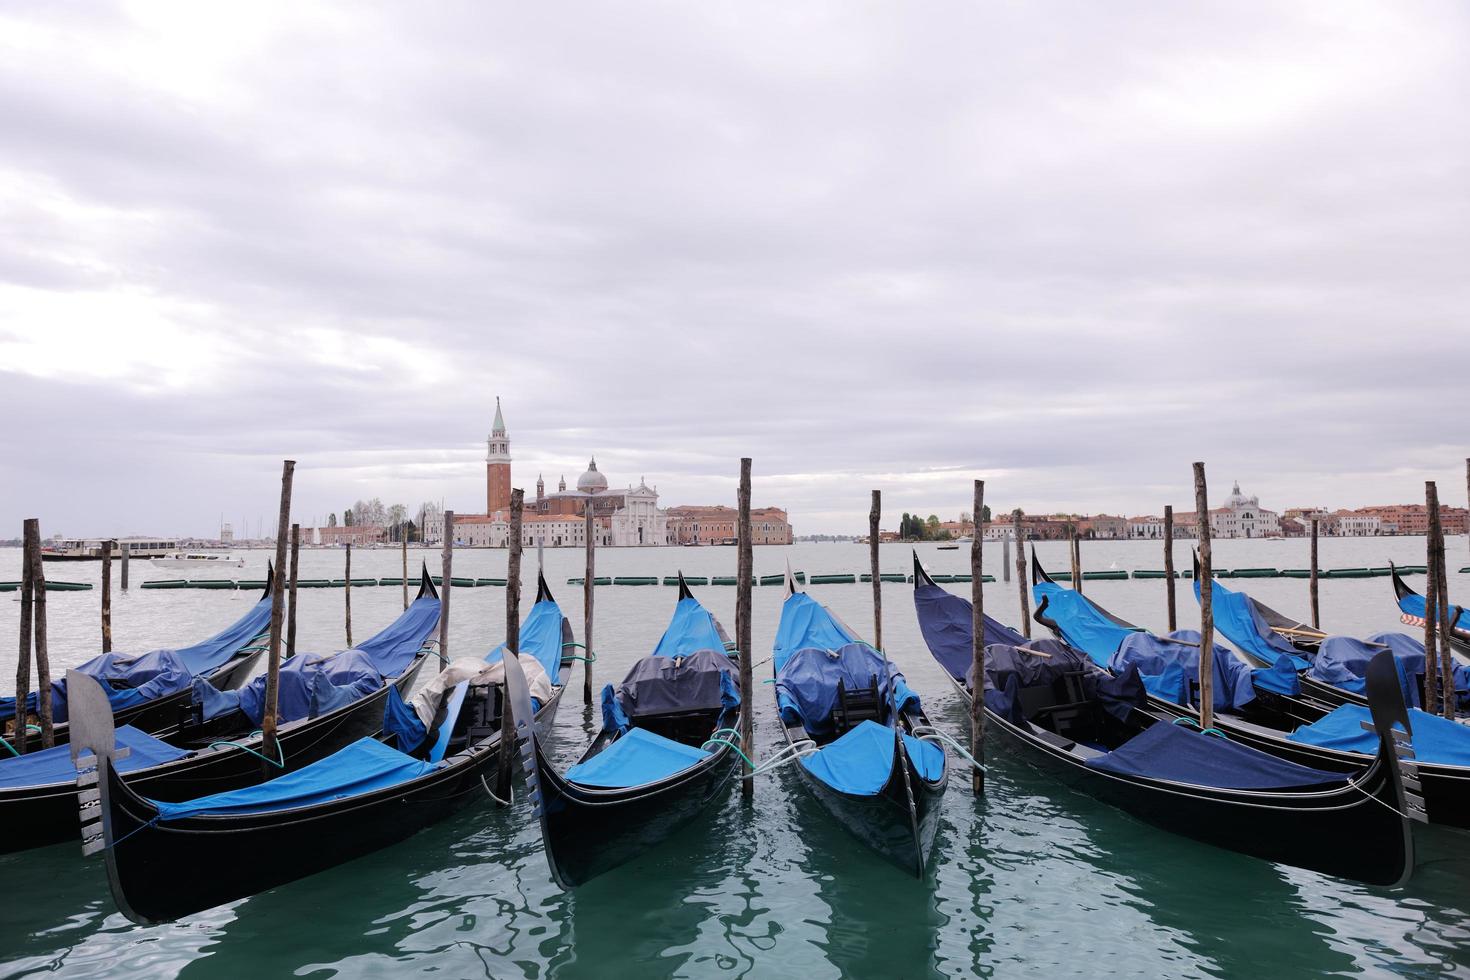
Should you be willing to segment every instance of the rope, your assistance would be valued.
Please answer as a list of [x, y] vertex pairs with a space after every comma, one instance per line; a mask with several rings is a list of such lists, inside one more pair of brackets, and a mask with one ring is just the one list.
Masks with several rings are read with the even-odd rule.
[[587, 656], [571, 655], [564, 658], [575, 662], [579, 660], [589, 663], [595, 663], [597, 660], [597, 655], [595, 651], [591, 651], [586, 645], [574, 642], [570, 642], [562, 644], [563, 651], [569, 648], [581, 649], [587, 651]]
[[764, 763], [741, 777], [743, 779], [752, 779], [759, 775], [773, 771], [808, 755], [813, 754], [819, 750], [812, 739], [804, 739], [790, 744], [785, 748], [780, 750], [774, 754]]
[[4, 745], [6, 749], [10, 752], [12, 756], [20, 757], [21, 753], [12, 745], [7, 741], [0, 739], [0, 744]]
[[[223, 746], [229, 746], [237, 748], [259, 758], [263, 761], [279, 768], [285, 769], [283, 749], [277, 739], [278, 760], [274, 760], [247, 746], [234, 741], [225, 741], [211, 742], [208, 747], [212, 749]], [[258, 730], [251, 734], [251, 738], [262, 736], [262, 732]]]
[[913, 736], [923, 741], [939, 741], [950, 746], [951, 749], [964, 758], [974, 767], [984, 772], [988, 772], [987, 766], [975, 759], [973, 755], [954, 737], [932, 726], [913, 726]]
[[106, 845], [106, 849], [113, 849], [134, 835], [142, 831], [152, 828], [161, 818], [161, 813], [122, 837]]
[[730, 747], [745, 762], [747, 767], [753, 770], [757, 767], [755, 764], [735, 743], [723, 738], [716, 738], [712, 737], [706, 741], [701, 745], [701, 749], [705, 749], [712, 745], [724, 745]]
[[482, 773], [479, 778], [485, 790], [492, 800], [498, 804], [504, 807], [512, 806], [514, 802], [514, 784], [510, 788], [510, 800], [502, 800], [491, 790]]

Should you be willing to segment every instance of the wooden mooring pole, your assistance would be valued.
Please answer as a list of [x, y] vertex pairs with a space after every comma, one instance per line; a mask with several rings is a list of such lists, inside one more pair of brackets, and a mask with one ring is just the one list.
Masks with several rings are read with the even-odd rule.
[[1083, 591], [1083, 579], [1080, 554], [1080, 540], [1075, 523], [1069, 526], [1069, 548], [1071, 564], [1073, 588], [1080, 593]]
[[[740, 716], [740, 746], [748, 760], [753, 762], [755, 755], [753, 740], [753, 710], [755, 695], [752, 674], [752, 609], [753, 557], [750, 524], [751, 496], [751, 458], [741, 458], [737, 501], [738, 507], [736, 641], [740, 669], [742, 708]], [[753, 801], [754, 779], [741, 779], [741, 798], [748, 803]]]
[[129, 588], [129, 571], [130, 543], [126, 542], [121, 542], [121, 551], [120, 586], [125, 593]]
[[1166, 505], [1164, 511], [1164, 568], [1166, 584], [1167, 623], [1168, 633], [1177, 630], [1177, 613], [1174, 563], [1173, 559], [1174, 519], [1172, 505]]
[[43, 750], [54, 746], [53, 710], [48, 645], [47, 598], [44, 567], [41, 551], [39, 524], [37, 520], [31, 558], [35, 608], [33, 622], [39, 722], [41, 729], [41, 743]]
[[882, 601], [879, 544], [881, 512], [881, 491], [872, 490], [869, 520], [869, 544], [874, 617], [874, 647], [880, 650], [884, 649], [882, 633]]
[[1193, 466], [1199, 541], [1199, 600], [1201, 615], [1200, 665], [1199, 669], [1200, 725], [1203, 730], [1213, 728], [1213, 630], [1211, 545], [1208, 500], [1204, 462], [1195, 462]]
[[1023, 635], [1028, 638], [1032, 636], [1030, 616], [1024, 541], [1021, 509], [1017, 508], [1013, 512], [1013, 536], [1016, 542], [1015, 570], [1018, 587], [1022, 628]]
[[112, 649], [111, 573], [113, 540], [102, 541], [101, 613], [102, 653], [109, 653]]
[[584, 640], [584, 705], [592, 705], [593, 681], [592, 677], [594, 652], [593, 639], [595, 561], [595, 521], [593, 504], [591, 500], [585, 503], [584, 514], [585, 556], [584, 598]]
[[[291, 529], [291, 543], [288, 593], [288, 616], [285, 653], [287, 658], [294, 656], [296, 651], [297, 600], [300, 539], [300, 525], [293, 523]], [[275, 575], [281, 574], [280, 569], [275, 569]]]
[[1425, 677], [1425, 710], [1431, 714], [1439, 713], [1443, 708], [1442, 700], [1453, 700], [1453, 690], [1442, 690], [1438, 659], [1438, 641], [1441, 618], [1440, 611], [1445, 599], [1439, 589], [1435, 542], [1436, 530], [1439, 525], [1437, 486], [1434, 481], [1426, 481], [1426, 569], [1424, 645], [1427, 659]]
[[972, 770], [972, 793], [978, 796], [984, 792], [984, 694], [985, 686], [984, 653], [985, 642], [983, 594], [983, 558], [982, 549], [983, 535], [979, 529], [979, 517], [983, 513], [984, 499], [984, 480], [974, 480], [973, 514], [976, 520], [976, 531], [972, 537], [970, 558], [972, 590], [972, 670], [973, 680], [970, 709], [971, 733], [971, 754], [976, 763]]
[[[284, 576], [277, 574], [272, 578], [270, 626], [265, 700], [261, 725], [262, 739], [262, 753], [267, 761], [262, 762], [262, 770], [268, 778], [280, 757], [276, 734], [278, 722], [279, 687], [284, 611]], [[280, 569], [285, 566], [293, 475], [295, 462], [291, 460], [284, 460], [283, 467], [276, 547], [275, 568]]]
[[1010, 537], [1002, 537], [1002, 580], [1008, 584], [1011, 580], [1011, 541]]
[[[13, 721], [12, 744], [17, 754], [25, 754], [29, 741], [27, 727], [29, 714], [25, 707], [30, 689], [34, 625], [33, 618], [35, 585], [32, 575], [31, 555], [39, 546], [38, 519], [25, 519], [23, 523], [23, 543], [19, 654], [17, 662], [16, 696], [16, 713]], [[41, 696], [50, 694], [42, 689]]]
[[353, 647], [352, 633], [351, 600], [351, 568], [352, 546], [351, 542], [347, 542], [345, 548], [344, 589], [344, 608], [346, 645], [349, 649]]
[[[524, 494], [523, 489], [512, 489], [510, 501], [510, 529], [506, 595], [506, 656], [518, 656], [520, 644], [520, 607]], [[510, 799], [511, 779], [516, 756], [516, 740], [513, 715], [509, 699], [503, 699], [500, 749], [497, 772], [497, 795], [503, 799]]]
[[1319, 581], [1319, 520], [1316, 516], [1310, 520], [1310, 559], [1309, 582], [1309, 604], [1312, 627], [1320, 630]]
[[1457, 621], [1461, 607], [1450, 605], [1447, 586], [1447, 557], [1442, 517], [1437, 508], [1431, 514], [1435, 540], [1434, 545], [1435, 563], [1426, 570], [1435, 575], [1437, 592], [1439, 597], [1438, 652], [1438, 665], [1440, 673], [1440, 686], [1443, 714], [1446, 719], [1454, 720], [1457, 713], [1457, 696], [1454, 685], [1451, 624]]
[[408, 532], [400, 525], [401, 553], [402, 577], [402, 603], [405, 610], [409, 607], [408, 567]]
[[441, 568], [441, 611], [439, 627], [439, 656], [441, 665], [447, 665], [449, 658], [448, 642], [449, 638], [449, 617], [452, 586], [453, 529], [454, 511], [445, 511], [443, 515], [443, 534]]

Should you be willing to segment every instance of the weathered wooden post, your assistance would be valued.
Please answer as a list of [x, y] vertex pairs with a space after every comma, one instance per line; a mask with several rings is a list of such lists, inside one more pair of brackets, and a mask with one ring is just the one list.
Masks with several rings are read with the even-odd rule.
[[1072, 523], [1069, 527], [1069, 550], [1073, 588], [1080, 593], [1083, 588], [1083, 581], [1080, 554], [1080, 548], [1076, 525]]
[[1439, 524], [1437, 485], [1434, 481], [1426, 481], [1426, 545], [1425, 632], [1426, 668], [1425, 679], [1426, 711], [1432, 714], [1440, 712], [1454, 697], [1453, 688], [1443, 688], [1439, 667], [1438, 644], [1445, 603], [1444, 593], [1440, 591], [1437, 569], [1436, 534]]
[[1024, 543], [1021, 508], [1013, 510], [1013, 536], [1016, 542], [1015, 570], [1019, 593], [1020, 607], [1023, 635], [1029, 639], [1032, 635], [1030, 618]]
[[[268, 778], [271, 774], [271, 768], [280, 757], [276, 734], [278, 722], [279, 687], [284, 609], [284, 577], [278, 574], [272, 578], [272, 596], [265, 700], [261, 725], [262, 739], [262, 753], [268, 761], [262, 763], [262, 769]], [[276, 541], [275, 569], [284, 568], [286, 561], [286, 547], [294, 466], [294, 460], [284, 460]]]
[[1319, 554], [1318, 550], [1319, 526], [1319, 520], [1316, 516], [1310, 519], [1310, 559], [1309, 582], [1309, 604], [1313, 629], [1320, 629], [1319, 584]]
[[1204, 462], [1195, 462], [1193, 466], [1198, 524], [1200, 566], [1198, 587], [1201, 616], [1200, 665], [1199, 670], [1200, 725], [1203, 730], [1213, 728], [1213, 633], [1211, 545], [1207, 489]]
[[408, 532], [400, 525], [402, 577], [402, 598], [403, 608], [407, 610], [409, 603], [408, 570]]
[[[19, 654], [17, 663], [16, 706], [12, 744], [17, 754], [25, 754], [29, 741], [27, 727], [28, 713], [25, 708], [30, 689], [33, 635], [33, 618], [35, 585], [32, 575], [31, 555], [39, 546], [38, 519], [25, 519], [23, 523], [23, 540]], [[49, 698], [49, 692], [42, 688], [38, 700]]]
[[[740, 717], [740, 745], [749, 762], [753, 762], [755, 757], [753, 737], [754, 686], [752, 676], [752, 611], [753, 559], [750, 525], [751, 493], [751, 458], [741, 458], [738, 492], [738, 508], [736, 642], [740, 668], [742, 709]], [[741, 779], [743, 801], [753, 802], [754, 779]]]
[[1167, 619], [1168, 632], [1177, 630], [1177, 614], [1175, 580], [1175, 571], [1173, 558], [1174, 518], [1172, 506], [1166, 505], [1164, 511], [1164, 568], [1166, 584]]
[[441, 566], [441, 613], [439, 627], [439, 657], [442, 665], [446, 665], [449, 661], [448, 641], [449, 637], [449, 617], [452, 586], [453, 524], [454, 511], [445, 511], [443, 515], [443, 536]]
[[47, 600], [44, 567], [41, 552], [39, 524], [37, 519], [31, 558], [35, 608], [33, 620], [37, 689], [39, 693], [38, 704], [42, 749], [51, 748], [54, 744], [53, 711], [47, 635]]
[[884, 649], [882, 635], [882, 604], [879, 542], [881, 511], [881, 491], [872, 490], [869, 520], [869, 543], [874, 615], [874, 647], [880, 650]]
[[595, 554], [596, 543], [594, 510], [592, 500], [587, 500], [584, 509], [585, 561], [584, 594], [584, 691], [584, 705], [592, 705], [593, 680], [592, 675], [594, 654], [593, 637]]
[[[288, 618], [285, 649], [287, 658], [294, 656], [296, 651], [297, 598], [300, 534], [299, 524], [293, 523], [291, 527], [291, 543], [289, 577]], [[282, 573], [278, 568], [274, 570], [274, 575], [278, 576]]]
[[129, 590], [129, 571], [130, 543], [124, 541], [121, 545], [121, 555], [120, 586], [123, 591]]
[[[976, 763], [972, 771], [972, 793], [977, 796], [984, 792], [984, 701], [985, 679], [984, 662], [985, 632], [984, 627], [982, 534], [976, 532], [972, 537], [970, 558], [972, 589], [972, 665], [973, 683], [970, 708], [971, 734], [971, 754]], [[984, 500], [984, 480], [974, 480], [973, 512], [977, 520], [983, 512]]]
[[349, 649], [353, 647], [352, 634], [351, 611], [351, 565], [352, 545], [349, 540], [345, 547], [344, 590], [344, 605], [346, 640], [346, 645]]
[[1436, 491], [1436, 508], [1430, 513], [1434, 539], [1434, 564], [1428, 566], [1427, 571], [1435, 576], [1439, 610], [1437, 666], [1440, 673], [1440, 686], [1443, 714], [1445, 718], [1452, 720], [1456, 717], [1457, 699], [1454, 686], [1451, 624], [1459, 617], [1460, 607], [1451, 607], [1448, 596], [1447, 581], [1447, 558], [1442, 519], [1437, 503]]
[[112, 649], [111, 571], [113, 543], [110, 539], [101, 543], [102, 552], [101, 609], [102, 653], [109, 653]]
[[1002, 537], [1002, 580], [1007, 583], [1011, 581], [1011, 542], [1010, 537]]
[[[523, 489], [512, 489], [510, 501], [510, 529], [506, 595], [506, 657], [519, 655], [520, 598], [524, 493]], [[511, 778], [516, 755], [516, 740], [513, 715], [509, 699], [504, 698], [502, 710], [501, 738], [497, 774], [497, 796], [508, 801], [511, 788]]]

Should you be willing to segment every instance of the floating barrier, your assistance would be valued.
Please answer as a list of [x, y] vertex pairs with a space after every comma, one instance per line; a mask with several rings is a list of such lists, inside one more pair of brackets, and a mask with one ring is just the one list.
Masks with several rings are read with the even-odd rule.
[[141, 589], [181, 589], [186, 588], [190, 585], [187, 580], [180, 579], [178, 580], [154, 580], [141, 582]]
[[737, 578], [733, 576], [719, 576], [711, 578], [711, 585], [720, 586], [733, 586], [737, 585]]
[[[45, 584], [45, 591], [84, 591], [93, 589], [93, 585], [89, 583], [83, 583], [47, 580]], [[9, 592], [21, 590], [22, 582], [0, 582], [0, 592]]]
[[1115, 570], [1090, 571], [1083, 571], [1082, 576], [1085, 581], [1098, 580], [1125, 580], [1129, 578], [1127, 570]]
[[300, 579], [297, 583], [298, 589], [303, 588], [329, 588], [332, 584], [331, 580], [325, 579]]
[[[593, 582], [594, 586], [602, 586], [614, 584], [611, 577], [598, 577], [594, 577]], [[567, 579], [567, 584], [572, 585], [585, 585], [585, 576], [583, 577], [575, 577]]]
[[[236, 583], [238, 588], [242, 590], [251, 589], [264, 589], [267, 584], [267, 580], [240, 580]], [[289, 586], [289, 579], [287, 583]]]
[[1242, 568], [1233, 570], [1233, 578], [1271, 578], [1280, 577], [1280, 573], [1278, 569], [1274, 568]]
[[[1169, 577], [1169, 573], [1161, 569], [1136, 569], [1131, 574], [1132, 579], [1165, 579]], [[1181, 572], [1175, 571], [1172, 576], [1177, 579], [1181, 577]]]
[[[483, 587], [492, 586], [505, 587], [507, 584], [507, 580], [503, 578], [495, 578], [477, 578], [475, 581], [475, 587]], [[385, 579], [384, 584], [388, 584]]]
[[[880, 573], [880, 582], [891, 582], [898, 583], [911, 582], [913, 578], [902, 573]], [[871, 583], [872, 579], [871, 573], [862, 573], [859, 580], [864, 583]]]
[[[968, 573], [957, 573], [955, 574], [934, 574], [929, 577], [937, 584], [954, 583], [969, 583], [973, 581], [972, 575]], [[981, 582], [990, 583], [995, 581], [994, 575], [984, 574]], [[908, 577], [907, 581], [912, 581], [912, 577]]]
[[[698, 585], [702, 586], [710, 584], [708, 578], [703, 576], [685, 576], [684, 580], [686, 584], [691, 586]], [[663, 581], [664, 586], [676, 586], [679, 582], [679, 578], [676, 574], [675, 576], [664, 576]]]
[[848, 573], [834, 574], [814, 575], [810, 576], [810, 580], [811, 584], [857, 584], [856, 574]]
[[1331, 578], [1366, 578], [1374, 576], [1372, 570], [1368, 568], [1345, 568], [1341, 569], [1332, 569], [1325, 572], [1321, 573], [1322, 577]]
[[[1427, 574], [1427, 566], [1408, 565], [1410, 566], [1398, 566], [1397, 570], [1401, 575], [1412, 574]], [[1470, 571], [1470, 568], [1460, 569], [1461, 572]], [[1388, 570], [1384, 574], [1390, 574], [1392, 570]]]
[[632, 586], [642, 586], [655, 585], [659, 584], [659, 578], [651, 576], [619, 576], [613, 578], [613, 585]]
[[380, 586], [401, 586], [404, 582], [403, 578], [395, 577], [390, 578], [381, 578], [377, 581]]
[[223, 579], [210, 579], [208, 580], [188, 580], [188, 588], [220, 590], [232, 590], [237, 588], [236, 582], [232, 580]]

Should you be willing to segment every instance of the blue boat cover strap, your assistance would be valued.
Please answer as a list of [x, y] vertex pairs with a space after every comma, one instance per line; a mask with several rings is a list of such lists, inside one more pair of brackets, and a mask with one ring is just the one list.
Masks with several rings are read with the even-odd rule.
[[1041, 582], [1033, 586], [1033, 593], [1039, 612], [1043, 598], [1048, 602], [1043, 616], [1054, 622], [1068, 644], [1086, 653], [1098, 666], [1106, 666], [1112, 656], [1128, 636], [1140, 630], [1136, 627], [1120, 624], [1080, 593], [1051, 582]]
[[790, 656], [801, 650], [810, 649], [834, 650], [858, 641], [858, 637], [839, 621], [824, 607], [805, 593], [794, 593], [784, 600], [773, 651], [774, 671], [779, 674]]
[[580, 785], [604, 788], [620, 788], [640, 786], [670, 777], [709, 758], [714, 753], [675, 741], [645, 729], [633, 727], [589, 759], [572, 766], [566, 773], [566, 780]]
[[[950, 593], [936, 585], [926, 584], [915, 587], [914, 601], [921, 632], [932, 655], [955, 681], [966, 681], [973, 663], [972, 644], [973, 640], [972, 605], [970, 601]], [[987, 615], [984, 622], [985, 646], [999, 642], [1017, 647], [1027, 642], [1022, 635]]]
[[790, 725], [800, 724], [810, 734], [819, 736], [834, 732], [832, 716], [838, 701], [838, 683], [848, 691], [869, 690], [876, 681], [880, 703], [887, 705], [891, 698], [900, 712], [920, 709], [919, 696], [908, 687], [904, 678], [883, 655], [866, 644], [849, 643], [835, 649], [809, 648], [797, 651], [786, 658], [776, 677], [777, 701], [783, 723]]
[[803, 756], [800, 764], [815, 777], [834, 789], [850, 795], [874, 796], [880, 792], [892, 774], [896, 752], [895, 730], [866, 719], [816, 752]]
[[150, 801], [159, 811], [159, 820], [170, 821], [209, 816], [235, 816], [283, 811], [321, 804], [370, 793], [407, 782], [433, 771], [436, 765], [410, 757], [372, 738], [364, 738], [308, 766], [258, 785], [214, 794], [183, 802]]
[[[1344, 751], [1370, 755], [1378, 752], [1377, 734], [1361, 729], [1362, 722], [1371, 721], [1371, 711], [1365, 706], [1346, 703], [1309, 726], [1304, 726], [1287, 736], [1291, 741]], [[1409, 712], [1413, 732], [1411, 740], [1416, 762], [1470, 767], [1470, 727], [1412, 707]]]
[[[1122, 674], [1129, 666], [1136, 666], [1147, 690], [1155, 696], [1182, 705], [1196, 704], [1195, 691], [1199, 683], [1201, 634], [1192, 630], [1178, 630], [1165, 637], [1139, 632], [1126, 637], [1107, 665], [1111, 671]], [[1258, 689], [1286, 695], [1300, 694], [1299, 680], [1289, 661], [1279, 661], [1271, 668], [1253, 669], [1233, 651], [1216, 643], [1213, 652], [1214, 708], [1225, 711], [1240, 711], [1256, 699]]]
[[[1212, 611], [1215, 628], [1240, 649], [1269, 665], [1275, 665], [1281, 657], [1288, 659], [1292, 669], [1298, 671], [1306, 669], [1311, 663], [1291, 643], [1274, 631], [1262, 617], [1250, 596], [1243, 592], [1234, 591], [1212, 580]], [[1195, 598], [1199, 600], [1200, 584], [1197, 580], [1193, 584]]]
[[723, 653], [726, 649], [725, 640], [715, 619], [695, 598], [679, 599], [669, 625], [653, 651], [653, 655], [666, 658], [687, 657], [702, 651], [717, 651]]
[[1100, 668], [1081, 652], [1058, 640], [1044, 639], [1025, 644], [1030, 650], [1007, 644], [994, 644], [985, 649], [986, 678], [984, 695], [986, 707], [1017, 726], [1026, 724], [1021, 702], [1021, 689], [1041, 687], [1056, 689], [1056, 685], [1069, 675], [1077, 675], [1080, 679], [1084, 698], [1097, 700], [1102, 708], [1118, 718], [1127, 718], [1133, 708], [1141, 708], [1147, 704], [1147, 694], [1136, 668], [1131, 665], [1121, 674], [1114, 675]]
[[657, 715], [698, 711], [719, 711], [739, 706], [740, 698], [735, 672], [735, 663], [727, 654], [711, 649], [703, 649], [677, 658], [656, 654], [643, 658], [636, 663], [617, 687], [616, 699], [623, 714], [631, 720]]
[[[7, 756], [0, 760], [0, 789], [49, 785], [74, 782], [78, 771], [72, 762], [70, 744], [26, 753], [20, 757]], [[126, 747], [131, 751], [127, 757], [115, 762], [116, 771], [126, 773], [173, 761], [190, 754], [189, 750], [174, 747], [131, 726], [116, 728], [115, 743], [120, 748]], [[83, 760], [86, 765], [91, 758], [89, 753]]]
[[1275, 790], [1325, 788], [1341, 785], [1348, 781], [1348, 776], [1299, 765], [1211, 734], [1202, 733], [1187, 727], [1159, 721], [1112, 751], [1087, 761], [1085, 765], [1105, 772], [1236, 790]]
[[[565, 618], [556, 602], [550, 598], [536, 602], [521, 624], [519, 640], [521, 655], [531, 655], [539, 662], [553, 686], [557, 684], [563, 655], [563, 626]], [[484, 658], [486, 663], [494, 663], [500, 660], [506, 648], [503, 642]]]

